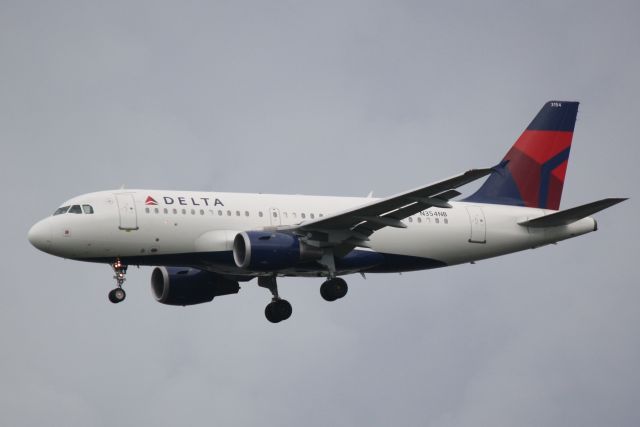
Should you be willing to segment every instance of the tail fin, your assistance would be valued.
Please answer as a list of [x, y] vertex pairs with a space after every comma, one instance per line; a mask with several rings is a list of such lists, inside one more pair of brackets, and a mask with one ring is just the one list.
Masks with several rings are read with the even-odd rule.
[[537, 115], [511, 148], [495, 171], [484, 183], [477, 192], [468, 197], [465, 201], [533, 207], [557, 210], [559, 209], [579, 102], [551, 101], [546, 103]]

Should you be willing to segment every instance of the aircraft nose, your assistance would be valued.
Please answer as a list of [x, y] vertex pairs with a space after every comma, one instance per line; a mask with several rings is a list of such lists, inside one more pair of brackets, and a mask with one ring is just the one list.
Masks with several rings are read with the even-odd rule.
[[49, 248], [52, 242], [52, 234], [50, 225], [47, 220], [42, 220], [32, 226], [28, 233], [28, 239], [33, 246], [40, 250], [45, 251]]

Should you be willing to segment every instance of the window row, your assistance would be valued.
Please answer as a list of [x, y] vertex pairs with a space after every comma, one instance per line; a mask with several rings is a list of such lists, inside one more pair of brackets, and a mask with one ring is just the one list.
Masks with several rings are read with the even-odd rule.
[[57, 209], [53, 214], [54, 216], [68, 213], [75, 214], [94, 214], [93, 206], [86, 204], [82, 205], [78, 205], [64, 206]]
[[[161, 212], [165, 214], [172, 214], [176, 215], [180, 213], [184, 215], [188, 213], [192, 215], [198, 214], [202, 216], [208, 213], [210, 215], [224, 216], [249, 217], [252, 215], [250, 211], [230, 210], [211, 210], [197, 209], [157, 208], [152, 208], [146, 207], [144, 211], [148, 214], [151, 213], [160, 214]], [[307, 214], [305, 213], [300, 213], [290, 212], [292, 213], [282, 212], [282, 218], [288, 218], [290, 217], [295, 219], [300, 218], [305, 220], [308, 216], [311, 220], [316, 218], [316, 214], [312, 213]], [[279, 212], [274, 210], [272, 214], [274, 218], [278, 218]], [[258, 217], [264, 217], [265, 213], [262, 211], [258, 211]], [[317, 217], [323, 217], [323, 214], [318, 214]]]
[[[169, 214], [171, 213], [175, 215], [179, 213], [185, 215], [188, 213], [195, 216], [198, 212], [201, 215], [205, 215], [205, 213], [209, 213], [211, 215], [215, 215], [216, 211], [209, 209], [207, 212], [203, 209], [196, 210], [196, 209], [184, 209], [171, 208], [173, 209], [165, 208], [161, 209], [156, 207], [152, 209], [146, 206], [145, 211], [147, 213], [153, 213], [157, 214], [161, 213], [161, 211], [165, 214]], [[226, 210], [226, 213], [227, 216], [233, 216], [234, 214], [231, 210]], [[225, 213], [223, 210], [218, 210], [217, 213], [218, 216], [223, 216]], [[236, 210], [235, 212], [235, 216], [241, 216], [243, 215], [241, 211]], [[244, 211], [244, 216], [249, 217], [250, 215], [249, 211]], [[257, 212], [260, 217], [264, 216], [263, 212]]]
[[[435, 224], [439, 224], [441, 218], [433, 218], [429, 217], [423, 218], [419, 216], [418, 215], [415, 219], [417, 223], [421, 223], [423, 222], [427, 224], [431, 224], [431, 219], [433, 219]], [[414, 220], [414, 217], [408, 217], [407, 219], [411, 224]], [[448, 224], [448, 220], [447, 218], [443, 218], [443, 222], [444, 224]]]
[[[163, 213], [176, 215], [180, 213], [183, 215], [189, 214], [194, 215], [198, 214], [204, 216], [205, 214], [230, 217], [234, 216], [239, 217], [249, 217], [252, 215], [250, 211], [230, 210], [211, 210], [198, 209], [157, 208], [159, 207], [153, 208], [146, 207], [144, 211], [148, 214], [153, 213], [158, 214]], [[448, 218], [430, 218], [432, 217], [423, 218], [419, 216], [416, 217], [408, 217], [406, 220], [410, 223], [414, 222], [429, 224], [431, 223], [440, 224], [442, 219], [443, 224], [448, 224]], [[304, 219], [309, 218], [314, 220], [317, 216], [313, 213], [282, 212], [281, 214], [282, 218], [286, 219], [290, 218], [295, 219], [299, 218]], [[271, 215], [276, 219], [280, 213], [276, 210], [272, 210]], [[264, 217], [265, 213], [262, 211], [258, 211], [258, 217]], [[317, 215], [321, 219], [324, 215], [321, 213]]]
[[[313, 213], [309, 213], [308, 216], [306, 213], [302, 213], [290, 212], [283, 211], [281, 214], [282, 218], [288, 219], [289, 217], [295, 219], [299, 218], [303, 219], [307, 219], [307, 215], [310, 219], [315, 219], [316, 217], [317, 216]], [[272, 215], [275, 219], [276, 218], [278, 217], [278, 213], [279, 211], [274, 210], [273, 212], [272, 210]], [[321, 213], [317, 214], [318, 218], [321, 218], [325, 215]]]

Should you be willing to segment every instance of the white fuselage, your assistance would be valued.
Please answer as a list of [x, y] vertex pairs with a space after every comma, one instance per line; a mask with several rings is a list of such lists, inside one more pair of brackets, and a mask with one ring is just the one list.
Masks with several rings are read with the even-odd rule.
[[[94, 213], [65, 213], [48, 217], [36, 224], [30, 232], [30, 240], [43, 251], [66, 258], [100, 262], [111, 262], [117, 258], [127, 260], [129, 264], [152, 265], [187, 265], [227, 274], [253, 275], [238, 268], [230, 255], [234, 238], [238, 232], [252, 230], [272, 230], [287, 225], [295, 225], [369, 203], [376, 199], [345, 197], [168, 191], [154, 190], [116, 190], [85, 194], [65, 202], [62, 206], [89, 205]], [[430, 208], [404, 220], [407, 228], [383, 228], [371, 235], [368, 248], [355, 248], [361, 254], [371, 252], [388, 256], [385, 266], [345, 263], [338, 271], [339, 275], [360, 271], [404, 271], [470, 262], [544, 245], [594, 231], [597, 223], [590, 217], [565, 226], [530, 229], [517, 223], [553, 212], [540, 209], [476, 203], [451, 202], [452, 208]], [[278, 272], [287, 275], [318, 275], [325, 268], [318, 263], [317, 269], [291, 270]], [[434, 260], [433, 264], [405, 260]]]

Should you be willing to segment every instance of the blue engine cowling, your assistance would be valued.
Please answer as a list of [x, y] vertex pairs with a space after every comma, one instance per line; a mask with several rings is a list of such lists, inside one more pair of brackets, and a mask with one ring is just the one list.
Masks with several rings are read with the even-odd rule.
[[233, 244], [233, 254], [236, 265], [241, 268], [253, 271], [273, 271], [292, 267], [304, 260], [321, 258], [322, 253], [319, 249], [310, 247], [300, 242], [299, 238], [294, 235], [272, 231], [248, 231], [239, 233], [235, 236]]
[[151, 282], [152, 290], [155, 297], [158, 302], [169, 305], [179, 305], [183, 306], [192, 305], [209, 302], [216, 296], [238, 293], [239, 289], [238, 282], [226, 278], [217, 274], [193, 268], [183, 267], [157, 267], [152, 271]]

